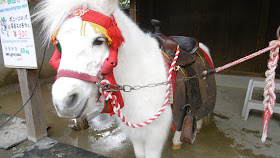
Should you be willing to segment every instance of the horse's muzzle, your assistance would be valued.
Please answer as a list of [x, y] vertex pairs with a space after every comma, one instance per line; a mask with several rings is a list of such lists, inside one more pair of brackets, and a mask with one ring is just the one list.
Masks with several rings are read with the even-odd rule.
[[89, 88], [89, 84], [86, 82], [80, 80], [69, 78], [63, 77], [65, 78], [60, 78], [54, 83], [52, 91], [53, 104], [59, 116], [65, 118], [77, 118], [81, 116], [85, 110], [87, 106], [87, 102], [90, 95], [89, 90], [86, 88]]
[[[60, 108], [55, 102], [54, 105], [55, 106], [58, 116], [59, 116], [63, 118], [77, 118], [81, 117], [87, 107], [88, 103], [87, 99], [86, 102], [81, 103], [77, 105], [73, 106], [73, 108], [69, 108], [70, 107], [75, 104], [66, 104], [65, 108]], [[67, 107], [68, 106], [68, 109]]]

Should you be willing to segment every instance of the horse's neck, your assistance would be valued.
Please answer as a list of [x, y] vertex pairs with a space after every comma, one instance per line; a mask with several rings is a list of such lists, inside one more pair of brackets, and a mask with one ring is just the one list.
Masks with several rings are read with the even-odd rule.
[[[159, 48], [157, 41], [148, 34], [144, 33], [137, 25], [120, 10], [116, 10], [114, 14], [119, 27], [122, 32], [125, 39], [125, 43], [123, 45], [119, 50], [118, 66], [114, 70], [117, 81], [117, 77], [120, 82], [124, 81], [124, 84], [130, 84], [128, 83], [137, 84], [155, 82], [166, 81], [165, 75], [166, 71], [164, 67], [164, 61]], [[154, 77], [156, 72], [158, 77]], [[161, 77], [161, 79], [157, 78]]]
[[[124, 50], [129, 49], [132, 47], [135, 48], [133, 52], [128, 52], [130, 55], [131, 53], [136, 54], [142, 51], [142, 54], [143, 53], [150, 51], [146, 49], [148, 46], [157, 47], [157, 44], [154, 39], [150, 37], [151, 36], [145, 33], [128, 17], [120, 10], [118, 8], [115, 12], [116, 18], [118, 25], [122, 32], [125, 39], [125, 43], [123, 45]], [[144, 49], [146, 51], [144, 52], [143, 51]], [[128, 51], [125, 51], [123, 52], [127, 52]]]
[[[114, 69], [114, 75], [117, 83], [121, 85], [140, 86], [167, 81], [167, 71], [164, 66], [165, 62], [162, 55], [158, 45], [157, 41], [148, 34], [146, 34], [142, 31], [139, 28], [136, 24], [123, 13], [119, 10], [117, 10], [114, 15], [121, 31], [125, 39], [125, 43], [119, 48], [118, 61], [118, 65]], [[132, 122], [137, 123], [145, 121], [155, 114], [162, 105], [163, 101], [165, 97], [166, 86], [158, 86], [160, 87], [142, 89], [138, 91], [133, 91], [129, 93], [122, 92], [122, 96], [125, 104], [124, 108], [122, 108], [122, 112], [127, 119]]]

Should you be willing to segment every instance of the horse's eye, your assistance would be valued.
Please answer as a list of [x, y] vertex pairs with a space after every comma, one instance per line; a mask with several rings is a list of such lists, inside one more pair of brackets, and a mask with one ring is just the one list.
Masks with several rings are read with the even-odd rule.
[[105, 39], [101, 37], [99, 37], [95, 39], [93, 43], [93, 45], [102, 45], [105, 41]]

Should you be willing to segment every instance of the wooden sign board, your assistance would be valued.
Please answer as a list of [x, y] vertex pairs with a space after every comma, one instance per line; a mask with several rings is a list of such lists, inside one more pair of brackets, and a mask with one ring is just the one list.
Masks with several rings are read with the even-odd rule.
[[37, 64], [35, 48], [33, 33], [30, 16], [28, 4], [28, 0], [0, 0], [0, 12], [1, 32], [0, 30], [2, 49], [4, 61], [5, 66], [9, 68], [20, 68], [33, 69], [37, 69]]
[[[34, 142], [36, 142], [43, 138], [47, 136], [45, 120], [41, 95], [40, 86], [36, 70], [27, 70], [30, 69], [37, 69], [37, 63], [35, 47], [33, 33], [30, 16], [28, 4], [28, 0], [0, 0], [0, 12], [1, 32], [0, 30], [2, 49], [4, 61], [5, 66], [9, 68], [17, 68], [18, 75], [23, 103], [27, 105], [24, 107], [26, 123], [27, 127], [28, 139]], [[38, 83], [36, 87], [36, 83], [38, 79]]]

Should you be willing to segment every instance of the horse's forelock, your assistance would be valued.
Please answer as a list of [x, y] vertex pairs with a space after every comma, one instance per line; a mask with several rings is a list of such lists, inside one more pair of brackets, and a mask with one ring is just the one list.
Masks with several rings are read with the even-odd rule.
[[33, 22], [40, 21], [42, 21], [42, 25], [41, 32], [44, 36], [44, 43], [48, 42], [53, 34], [59, 29], [62, 24], [68, 17], [72, 12], [74, 9], [81, 8], [85, 8], [89, 9], [94, 10], [108, 16], [112, 14], [118, 6], [118, 0], [41, 0], [35, 7], [32, 14], [33, 20]]

